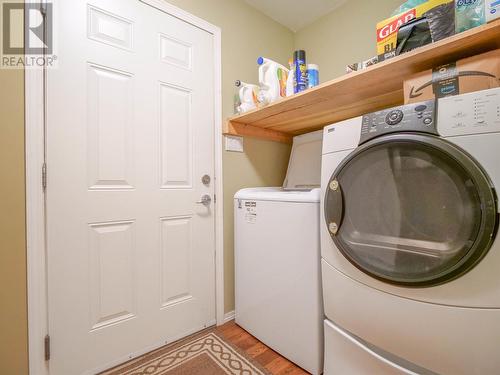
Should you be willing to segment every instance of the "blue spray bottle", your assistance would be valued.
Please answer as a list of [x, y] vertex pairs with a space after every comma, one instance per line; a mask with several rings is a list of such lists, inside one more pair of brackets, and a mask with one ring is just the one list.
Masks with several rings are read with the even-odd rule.
[[307, 80], [307, 74], [306, 55], [304, 50], [298, 50], [294, 52], [294, 67], [295, 71], [294, 78], [294, 93], [297, 93], [306, 90], [308, 85]]

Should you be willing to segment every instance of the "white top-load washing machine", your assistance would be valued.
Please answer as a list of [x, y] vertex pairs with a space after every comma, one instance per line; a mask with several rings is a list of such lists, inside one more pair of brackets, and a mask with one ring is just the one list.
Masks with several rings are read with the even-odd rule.
[[294, 137], [286, 179], [283, 188], [257, 188], [240, 190], [235, 196], [235, 319], [237, 323], [265, 344], [312, 374], [321, 374], [323, 369], [323, 313], [321, 289], [319, 231], [319, 193], [322, 131]]
[[321, 250], [325, 316], [325, 374], [406, 374], [487, 375], [500, 374], [500, 240], [498, 236], [498, 206], [495, 187], [500, 186], [500, 88], [439, 99], [436, 110], [433, 101], [393, 108], [331, 125], [324, 129], [322, 169]]

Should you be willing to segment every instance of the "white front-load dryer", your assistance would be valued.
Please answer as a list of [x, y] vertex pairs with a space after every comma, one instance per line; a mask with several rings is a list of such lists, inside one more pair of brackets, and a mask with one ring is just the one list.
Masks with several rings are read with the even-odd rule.
[[325, 316], [325, 374], [398, 374], [487, 375], [500, 373], [500, 240], [496, 238], [498, 227], [498, 205], [494, 186], [500, 186], [500, 88], [439, 99], [437, 110], [433, 101], [392, 108], [325, 127], [323, 139], [321, 229], [322, 272]]

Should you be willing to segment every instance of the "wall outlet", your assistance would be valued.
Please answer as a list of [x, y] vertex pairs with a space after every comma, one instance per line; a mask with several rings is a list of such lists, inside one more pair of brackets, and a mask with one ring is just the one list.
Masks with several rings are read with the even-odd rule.
[[244, 152], [243, 141], [243, 137], [237, 136], [232, 136], [226, 135], [225, 138], [225, 149], [226, 151], [235, 152]]

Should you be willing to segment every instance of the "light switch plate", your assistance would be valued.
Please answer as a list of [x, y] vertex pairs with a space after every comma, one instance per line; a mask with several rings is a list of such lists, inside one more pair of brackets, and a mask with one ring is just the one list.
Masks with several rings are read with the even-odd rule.
[[226, 151], [235, 152], [244, 152], [243, 141], [243, 137], [237, 136], [232, 136], [226, 135], [225, 138], [225, 149]]

